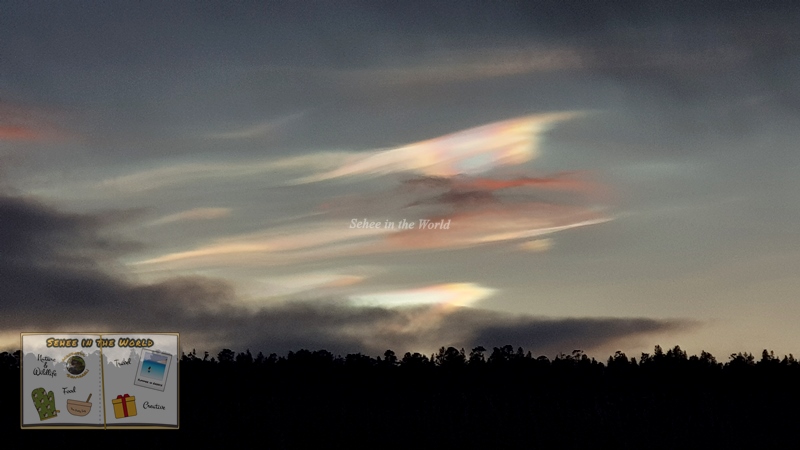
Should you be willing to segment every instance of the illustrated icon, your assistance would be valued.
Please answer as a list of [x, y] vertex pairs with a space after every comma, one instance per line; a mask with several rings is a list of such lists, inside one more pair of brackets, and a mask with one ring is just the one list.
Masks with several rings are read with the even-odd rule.
[[114, 410], [115, 418], [120, 419], [120, 418], [136, 416], [137, 412], [135, 402], [135, 396], [130, 396], [127, 393], [123, 395], [118, 395], [117, 398], [112, 400]]
[[40, 387], [32, 391], [31, 395], [40, 419], [40, 421], [56, 417], [60, 411], [55, 409], [55, 403], [53, 391], [46, 392], [45, 389]]
[[134, 382], [134, 385], [162, 391], [166, 389], [166, 382], [173, 355], [155, 350], [143, 349], [141, 353], [138, 368]]
[[85, 360], [81, 356], [75, 355], [70, 355], [66, 360], [66, 368], [68, 373], [67, 376], [71, 378], [78, 378], [84, 375], [86, 371], [86, 364]]
[[86, 416], [90, 412], [92, 405], [89, 401], [93, 395], [91, 393], [85, 402], [69, 399], [66, 401], [67, 407], [67, 411], [71, 414], [77, 416]]

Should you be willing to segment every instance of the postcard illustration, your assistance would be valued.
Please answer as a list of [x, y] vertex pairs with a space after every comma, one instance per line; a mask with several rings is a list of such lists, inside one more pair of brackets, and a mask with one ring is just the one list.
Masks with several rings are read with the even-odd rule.
[[134, 385], [162, 391], [164, 391], [166, 386], [166, 382], [172, 358], [170, 354], [158, 351], [146, 349], [142, 349], [139, 364], [134, 383]]

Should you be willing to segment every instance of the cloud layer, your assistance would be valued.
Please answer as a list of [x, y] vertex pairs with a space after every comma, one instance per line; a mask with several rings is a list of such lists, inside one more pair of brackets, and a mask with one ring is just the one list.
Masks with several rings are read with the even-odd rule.
[[[532, 171], [524, 164], [537, 157], [543, 133], [559, 122], [577, 117], [576, 113], [553, 113], [507, 120], [392, 149], [370, 152], [339, 159], [338, 167], [301, 178], [294, 186], [311, 184], [321, 202], [318, 216], [284, 226], [236, 236], [226, 236], [193, 248], [160, 255], [138, 262], [137, 266], [143, 271], [207, 269], [224, 266], [293, 265], [305, 262], [378, 254], [393, 254], [427, 250], [461, 249], [501, 242], [529, 239], [565, 230], [599, 224], [612, 220], [599, 206], [608, 199], [608, 188], [591, 180], [584, 174], [564, 173], [536, 176], [519, 175], [523, 171]], [[337, 181], [348, 190], [346, 195], [326, 195], [326, 188]], [[364, 178], [381, 176], [385, 187], [377, 191], [365, 185]], [[272, 162], [270, 168], [287, 167], [299, 158], [312, 161], [313, 155]], [[517, 175], [510, 177], [504, 172], [510, 167], [516, 167]], [[190, 213], [183, 212], [167, 216], [171, 221]], [[361, 222], [376, 222], [376, 227], [362, 228]], [[331, 162], [321, 154], [316, 164]], [[256, 164], [250, 170], [267, 166]], [[539, 252], [549, 247], [539, 246]]]
[[[127, 277], [124, 269], [112, 263], [118, 256], [138, 247], [113, 237], [114, 224], [125, 220], [125, 213], [67, 214], [30, 198], [3, 195], [0, 199], [0, 281], [2, 292], [0, 326], [5, 332], [97, 330], [134, 331], [180, 331], [188, 345], [213, 351], [225, 347], [241, 350], [246, 348], [283, 353], [301, 348], [324, 349], [341, 353], [362, 351], [377, 354], [388, 348], [398, 351], [426, 351], [437, 345], [521, 345], [541, 353], [568, 351], [577, 346], [588, 350], [627, 336], [676, 330], [687, 325], [685, 321], [661, 321], [645, 319], [573, 319], [557, 320], [507, 314], [461, 306], [491, 295], [491, 290], [468, 284], [434, 286], [424, 289], [385, 292], [339, 299], [268, 302], [257, 307], [237, 295], [233, 287], [224, 281], [199, 277], [177, 277], [146, 285]], [[344, 287], [360, 280], [326, 277], [318, 286]], [[374, 300], [380, 296], [393, 298], [389, 306]]]

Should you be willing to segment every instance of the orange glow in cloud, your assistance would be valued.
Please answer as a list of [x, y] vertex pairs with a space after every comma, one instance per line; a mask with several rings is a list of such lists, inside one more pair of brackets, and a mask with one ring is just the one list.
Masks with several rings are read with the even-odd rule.
[[61, 117], [64, 114], [51, 108], [26, 104], [12, 103], [0, 99], [0, 141], [16, 141], [20, 142], [31, 141], [47, 141], [60, 140], [70, 135], [62, 130], [52, 121]]
[[0, 140], [29, 141], [35, 140], [40, 137], [32, 130], [26, 127], [16, 126], [0, 126]]

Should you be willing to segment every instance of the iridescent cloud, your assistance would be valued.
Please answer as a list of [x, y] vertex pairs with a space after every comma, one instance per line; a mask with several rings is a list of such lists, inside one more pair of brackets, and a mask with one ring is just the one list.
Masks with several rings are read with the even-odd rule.
[[366, 294], [354, 295], [350, 297], [354, 304], [365, 305], [402, 306], [425, 304], [431, 304], [457, 306], [470, 306], [483, 299], [492, 295], [496, 291], [473, 283], [447, 283], [420, 288], [397, 290]]
[[462, 174], [472, 175], [483, 173], [501, 166], [522, 164], [536, 157], [541, 134], [558, 122], [576, 117], [578, 113], [566, 112], [524, 117], [482, 126], [389, 150], [373, 152], [362, 156], [354, 156], [337, 169], [303, 178], [297, 182], [307, 183], [352, 176], [375, 176], [401, 172], [413, 172], [428, 176], [443, 177], [450, 177]]
[[[563, 173], [491, 179], [486, 173], [503, 166], [520, 165], [536, 156], [541, 133], [558, 121], [574, 117], [574, 112], [525, 117], [499, 122], [390, 150], [349, 157], [335, 169], [305, 178], [305, 182], [344, 178], [360, 187], [357, 176], [371, 176], [388, 173], [415, 174], [413, 178], [388, 179], [396, 186], [378, 192], [365, 190], [331, 198], [320, 192], [320, 210], [315, 217], [258, 232], [218, 239], [195, 248], [154, 256], [135, 264], [140, 272], [209, 269], [228, 267], [288, 266], [313, 261], [377, 254], [439, 249], [457, 249], [510, 241], [521, 241], [573, 228], [599, 224], [610, 220], [602, 208], [596, 206], [607, 190], [602, 184], [589, 181], [587, 174]], [[353, 217], [395, 225], [376, 228], [356, 228], [350, 225]], [[550, 248], [550, 241], [523, 244], [519, 249], [542, 252]], [[538, 198], [542, 192], [559, 191], [558, 201]], [[380, 298], [388, 302], [401, 294], [388, 294]], [[402, 228], [399, 223], [404, 220], [414, 228]], [[410, 296], [420, 298], [424, 294], [415, 290]], [[272, 162], [271, 166], [284, 164], [288, 168], [287, 162]], [[424, 223], [441, 224], [428, 229]]]
[[415, 229], [398, 231], [387, 236], [384, 243], [378, 244], [386, 251], [394, 251], [418, 249], [461, 248], [484, 244], [515, 240], [545, 235], [573, 228], [603, 223], [611, 220], [592, 210], [577, 207], [532, 203], [519, 205], [492, 207], [422, 220], [426, 223], [445, 223], [448, 229], [419, 229], [421, 222], [416, 222]]

